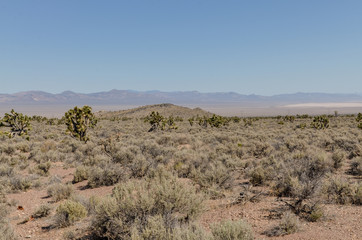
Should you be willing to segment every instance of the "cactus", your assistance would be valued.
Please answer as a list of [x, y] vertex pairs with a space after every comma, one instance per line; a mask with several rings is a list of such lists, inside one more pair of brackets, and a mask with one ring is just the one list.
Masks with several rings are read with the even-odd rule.
[[311, 127], [318, 129], [324, 129], [329, 127], [329, 119], [324, 115], [320, 115], [322, 116], [318, 116], [314, 117], [313, 121], [311, 123]]
[[15, 112], [13, 108], [10, 113], [11, 114], [7, 113], [6, 112], [4, 117], [0, 122], [0, 126], [10, 127], [10, 132], [6, 132], [10, 138], [15, 136], [16, 135], [20, 136], [25, 135], [27, 135], [31, 127], [30, 124], [30, 117], [27, 116], [20, 113]]
[[90, 139], [87, 136], [87, 132], [88, 128], [92, 128], [96, 126], [97, 122], [96, 118], [92, 112], [92, 108], [89, 106], [83, 106], [83, 108], [81, 108], [75, 107], [74, 109], [70, 109], [69, 111], [65, 113], [65, 123], [67, 126], [67, 132], [69, 133], [74, 137], [82, 141], [86, 142]]

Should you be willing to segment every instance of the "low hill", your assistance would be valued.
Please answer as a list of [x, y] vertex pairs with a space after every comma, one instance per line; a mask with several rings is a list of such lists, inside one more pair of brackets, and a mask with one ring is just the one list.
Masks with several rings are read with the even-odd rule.
[[100, 111], [96, 113], [97, 117], [104, 118], [115, 118], [113, 117], [120, 118], [124, 117], [135, 118], [140, 118], [145, 117], [153, 111], [158, 112], [164, 116], [174, 116], [174, 117], [178, 116], [184, 118], [189, 118], [196, 115], [203, 116], [211, 116], [211, 113], [200, 108], [195, 108], [193, 109], [185, 107], [175, 105], [167, 103], [163, 103], [165, 104], [148, 105], [135, 108], [131, 109], [116, 111]]

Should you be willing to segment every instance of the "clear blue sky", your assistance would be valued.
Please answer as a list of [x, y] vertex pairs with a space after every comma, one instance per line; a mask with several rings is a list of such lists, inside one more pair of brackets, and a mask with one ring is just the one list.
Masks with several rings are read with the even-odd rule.
[[86, 93], [119, 89], [175, 91], [197, 90], [202, 92], [231, 91], [246, 94], [272, 95], [282, 93], [307, 92], [362, 93], [362, 0], [294, 0], [157, 0], [26, 0], [0, 0], [0, 93], [11, 93], [30, 90], [39, 90], [57, 93], [67, 90]]

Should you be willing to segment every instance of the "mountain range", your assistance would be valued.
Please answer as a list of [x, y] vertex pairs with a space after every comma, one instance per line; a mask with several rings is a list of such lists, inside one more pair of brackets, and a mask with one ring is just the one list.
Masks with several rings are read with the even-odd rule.
[[168, 103], [183, 105], [236, 105], [244, 107], [276, 107], [291, 104], [314, 103], [324, 103], [328, 102], [339, 103], [362, 102], [362, 94], [341, 94], [319, 93], [305, 93], [283, 94], [271, 96], [251, 95], [245, 95], [233, 92], [202, 93], [197, 91], [174, 92], [148, 91], [143, 92], [128, 90], [112, 90], [105, 92], [89, 93], [89, 94], [66, 91], [58, 94], [54, 94], [41, 91], [29, 91], [10, 94], [0, 94], [0, 105], [70, 105], [78, 105], [82, 104], [95, 105], [142, 105]]

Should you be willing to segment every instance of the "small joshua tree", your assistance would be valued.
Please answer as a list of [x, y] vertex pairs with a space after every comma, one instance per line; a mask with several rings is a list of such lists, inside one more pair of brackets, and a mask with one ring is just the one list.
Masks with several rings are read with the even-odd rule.
[[153, 111], [150, 115], [145, 118], [145, 122], [149, 122], [151, 126], [151, 127], [148, 132], [150, 132], [158, 130], [158, 129], [165, 130], [177, 129], [178, 128], [175, 123], [176, 120], [175, 119], [173, 116], [169, 116], [168, 118], [161, 115], [157, 112], [155, 112]]
[[357, 124], [358, 128], [362, 129], [362, 113], [358, 113], [356, 120], [358, 122], [358, 126]]
[[6, 112], [4, 117], [0, 122], [0, 126], [10, 127], [10, 131], [11, 132], [7, 133], [9, 137], [12, 137], [16, 135], [20, 136], [25, 135], [27, 135], [29, 130], [30, 130], [30, 117], [27, 116], [20, 113], [15, 112], [13, 108], [10, 113], [11, 114], [7, 113]]
[[151, 132], [156, 130], [163, 126], [161, 125], [162, 121], [163, 123], [164, 117], [157, 112], [153, 111], [150, 115], [145, 118], [145, 122], [149, 122], [151, 125], [151, 127], [148, 132]]
[[169, 118], [164, 118], [162, 122], [162, 129], [165, 130], [167, 126], [168, 131], [169, 130], [176, 129], [179, 127], [177, 127], [175, 121], [177, 120], [172, 116], [167, 117]]
[[67, 126], [67, 132], [71, 134], [74, 137], [80, 140], [86, 142], [90, 139], [87, 136], [87, 132], [88, 128], [92, 128], [97, 125], [97, 120], [92, 112], [92, 108], [89, 106], [83, 106], [83, 108], [81, 108], [75, 107], [74, 109], [70, 109], [69, 111], [65, 113], [65, 123]]
[[314, 117], [314, 118], [311, 124], [311, 127], [318, 129], [324, 129], [329, 127], [329, 118], [328, 120], [327, 116], [323, 115], [322, 116], [318, 116]]

